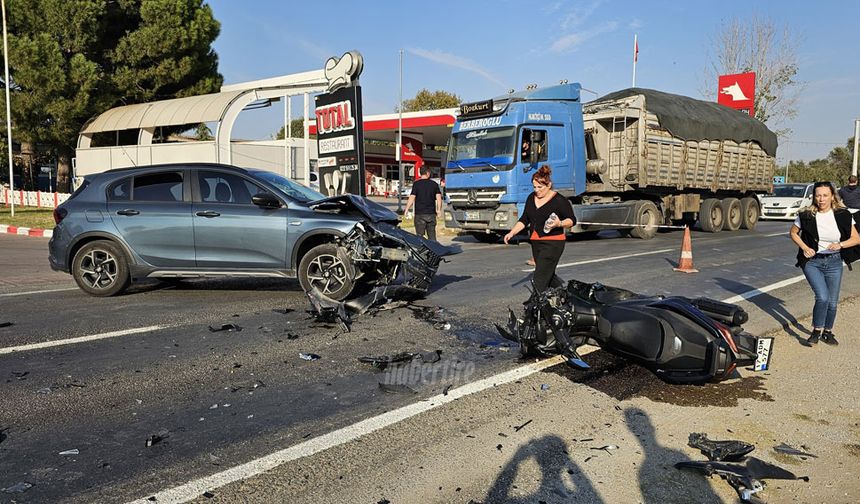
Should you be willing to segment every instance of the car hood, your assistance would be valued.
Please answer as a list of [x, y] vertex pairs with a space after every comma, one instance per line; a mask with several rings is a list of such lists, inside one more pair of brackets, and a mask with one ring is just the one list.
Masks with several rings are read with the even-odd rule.
[[384, 206], [374, 202], [364, 197], [349, 194], [347, 195], [335, 196], [313, 201], [307, 204], [311, 209], [327, 212], [331, 212], [335, 211], [340, 214], [358, 216], [368, 219], [371, 223], [387, 222], [396, 224], [399, 223], [398, 215]]

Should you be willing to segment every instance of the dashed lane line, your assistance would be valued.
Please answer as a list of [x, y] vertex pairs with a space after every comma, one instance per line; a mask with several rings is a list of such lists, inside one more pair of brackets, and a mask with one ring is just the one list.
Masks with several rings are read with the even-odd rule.
[[56, 347], [117, 337], [148, 332], [152, 332], [172, 327], [169, 325], [156, 325], [144, 327], [114, 331], [79, 337], [22, 345], [10, 347], [0, 348], [0, 355], [46, 348]]
[[61, 292], [65, 291], [80, 290], [76, 287], [69, 287], [71, 288], [52, 289], [21, 292], [7, 293], [0, 294], [0, 297], [6, 297], [23, 296], [27, 295], [48, 293]]
[[[634, 257], [670, 252], [677, 249], [668, 248], [670, 249], [663, 249], [639, 253], [629, 254], [619, 256], [607, 257], [560, 264], [556, 266], [556, 269], [573, 266], [593, 263], [610, 261], [624, 259]], [[533, 272], [535, 268], [522, 269], [523, 272]]]

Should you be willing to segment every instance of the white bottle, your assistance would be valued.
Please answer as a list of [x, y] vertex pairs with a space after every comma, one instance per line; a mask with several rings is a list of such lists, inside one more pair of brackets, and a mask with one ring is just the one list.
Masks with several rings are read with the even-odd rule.
[[553, 212], [550, 215], [546, 221], [544, 227], [544, 234], [548, 234], [552, 229], [552, 225], [556, 220], [557, 222], [558, 218], [557, 214]]

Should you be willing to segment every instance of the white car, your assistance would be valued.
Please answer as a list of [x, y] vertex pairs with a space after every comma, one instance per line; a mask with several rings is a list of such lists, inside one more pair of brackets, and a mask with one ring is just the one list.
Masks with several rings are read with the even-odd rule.
[[813, 194], [813, 183], [787, 183], [785, 184], [774, 184], [772, 193], [768, 194], [761, 198], [761, 219], [779, 219], [794, 220], [800, 209], [812, 204]]

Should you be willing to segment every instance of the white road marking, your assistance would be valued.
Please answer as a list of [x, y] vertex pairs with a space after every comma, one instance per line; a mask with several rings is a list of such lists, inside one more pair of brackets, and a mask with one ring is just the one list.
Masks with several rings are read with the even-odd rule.
[[68, 291], [75, 290], [79, 289], [76, 287], [70, 287], [72, 288], [53, 289], [22, 292], [0, 294], [0, 297], [9, 297], [29, 295], [34, 294], [38, 294], [58, 292]]
[[[586, 260], [568, 263], [559, 264], [556, 268], [560, 268], [593, 263], [609, 261], [641, 256], [670, 252], [676, 249], [662, 249], [660, 250], [630, 254], [619, 256], [599, 258], [597, 259]], [[522, 272], [533, 272], [535, 268], [530, 268], [528, 269], [523, 269]]]
[[153, 326], [143, 327], [109, 332], [79, 337], [23, 345], [10, 347], [0, 348], [0, 355], [45, 348], [55, 347], [105, 339], [128, 335], [155, 331], [167, 328], [172, 326], [166, 325], [157, 325]]
[[[359, 422], [264, 456], [246, 463], [154, 494], [157, 503], [182, 503], [194, 500], [205, 492], [219, 488], [234, 482], [247, 479], [263, 473], [291, 461], [310, 456], [320, 452], [349, 442], [368, 434], [469, 395], [474, 394], [495, 386], [510, 383], [552, 366], [566, 362], [562, 356], [556, 356], [539, 362], [523, 366], [450, 390], [447, 395], [441, 394]], [[798, 282], [805, 278], [801, 275], [735, 296], [722, 300], [727, 303], [736, 303]], [[580, 355], [586, 355], [598, 349], [597, 347], [587, 346], [580, 349]], [[141, 498], [129, 504], [149, 504], [148, 498]], [[655, 251], [650, 253], [657, 253], [666, 251]], [[644, 254], [634, 254], [628, 257]]]
[[774, 233], [763, 235], [766, 237], [780, 236], [783, 235], [787, 236], [788, 234], [789, 233], [782, 231], [784, 232]]

